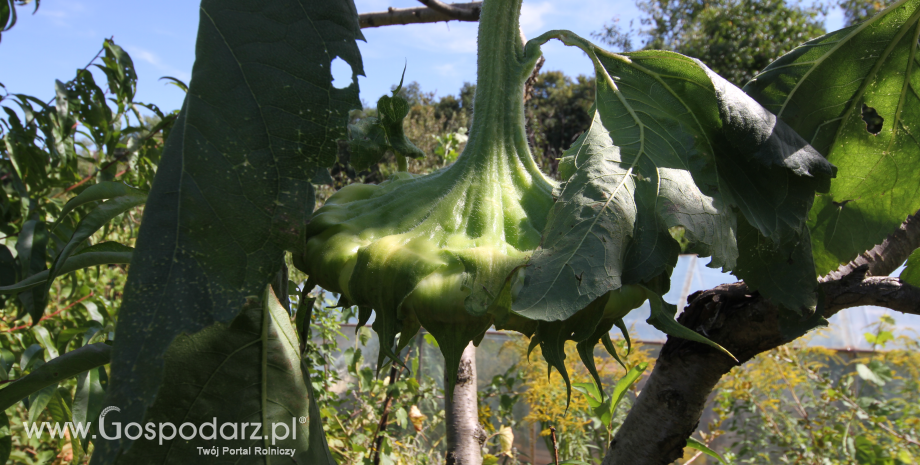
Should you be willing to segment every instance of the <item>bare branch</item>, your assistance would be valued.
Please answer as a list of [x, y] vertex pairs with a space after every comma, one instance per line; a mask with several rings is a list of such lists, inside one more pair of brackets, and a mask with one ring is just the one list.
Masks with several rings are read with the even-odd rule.
[[843, 309], [852, 307], [869, 305], [884, 307], [903, 313], [920, 315], [920, 288], [902, 282], [899, 278], [889, 277], [867, 277], [864, 272], [868, 270], [868, 265], [862, 265], [844, 279], [827, 282], [822, 285], [825, 295], [825, 317], [829, 317]]
[[438, 0], [420, 0], [418, 1], [431, 9], [449, 16], [455, 19], [463, 21], [479, 21], [480, 8], [479, 7], [474, 11], [460, 4], [445, 4]]
[[423, 23], [444, 22], [453, 20], [474, 22], [479, 20], [482, 2], [446, 4], [437, 1], [427, 0], [421, 2], [427, 4], [438, 4], [435, 6], [398, 9], [392, 7], [383, 12], [364, 13], [359, 15], [359, 23], [361, 28], [368, 28], [392, 25], [401, 25], [417, 23]]

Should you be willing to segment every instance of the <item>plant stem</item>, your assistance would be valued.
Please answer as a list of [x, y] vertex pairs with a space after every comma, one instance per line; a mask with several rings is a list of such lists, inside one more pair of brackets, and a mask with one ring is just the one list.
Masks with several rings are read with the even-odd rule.
[[488, 159], [498, 159], [502, 162], [536, 173], [540, 172], [531, 156], [526, 136], [524, 113], [524, 86], [540, 54], [526, 57], [519, 30], [519, 19], [522, 0], [489, 0], [483, 3], [478, 38], [477, 83], [473, 106], [475, 110], [467, 144], [457, 163], [488, 166]]
[[554, 465], [559, 465], [558, 443], [557, 442], [556, 431], [555, 427], [550, 427], [552, 441], [554, 452]]

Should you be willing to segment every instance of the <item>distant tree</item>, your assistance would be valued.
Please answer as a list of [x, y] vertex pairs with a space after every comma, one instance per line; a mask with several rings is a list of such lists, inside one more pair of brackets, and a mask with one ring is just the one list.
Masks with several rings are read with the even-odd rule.
[[843, 9], [845, 20], [845, 25], [848, 26], [862, 22], [871, 17], [886, 7], [890, 2], [875, 0], [840, 0], [838, 6]]
[[534, 93], [526, 104], [527, 121], [530, 126], [529, 132], [533, 134], [532, 148], [535, 158], [547, 174], [555, 177], [559, 157], [590, 125], [592, 116], [590, 110], [593, 103], [595, 83], [593, 78], [579, 76], [573, 80], [559, 71], [548, 71], [538, 75], [534, 83]]
[[[801, 43], [825, 33], [821, 20], [828, 6], [819, 4], [809, 7], [789, 4], [784, 0], [638, 0], [636, 4], [643, 14], [640, 20], [642, 28], [625, 30], [614, 20], [592, 36], [607, 44], [623, 51], [632, 51], [634, 36], [642, 40], [638, 48], [670, 50], [700, 59], [715, 71], [736, 85], [742, 85], [768, 64]], [[861, 0], [843, 0], [857, 3]]]

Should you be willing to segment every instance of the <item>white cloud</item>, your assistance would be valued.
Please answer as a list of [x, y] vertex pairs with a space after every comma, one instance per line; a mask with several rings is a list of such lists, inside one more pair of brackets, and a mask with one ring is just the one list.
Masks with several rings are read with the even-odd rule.
[[[78, 2], [64, 2], [56, 4], [51, 8], [47, 8], [43, 6], [36, 11], [35, 16], [44, 20], [48, 21], [57, 28], [65, 28], [71, 30], [75, 29], [74, 25], [80, 25], [79, 30], [85, 28], [86, 19], [86, 7], [82, 4]], [[32, 7], [29, 4], [26, 8]]]
[[181, 80], [188, 84], [191, 77], [189, 72], [174, 67], [164, 63], [158, 55], [148, 50], [129, 45], [125, 47], [133, 60], [145, 62], [153, 66], [158, 71]]
[[438, 65], [434, 67], [438, 74], [444, 76], [451, 76], [457, 74], [456, 64], [452, 63], [448, 63], [446, 64]]
[[522, 8], [520, 22], [521, 28], [528, 37], [536, 33], [543, 32], [544, 22], [544, 15], [554, 12], [554, 6], [549, 2], [545, 1], [541, 3], [523, 3]]

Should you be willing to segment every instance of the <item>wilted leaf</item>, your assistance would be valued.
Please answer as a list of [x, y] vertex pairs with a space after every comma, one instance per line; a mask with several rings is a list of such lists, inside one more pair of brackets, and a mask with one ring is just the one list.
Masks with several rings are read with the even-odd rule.
[[[527, 317], [546, 321], [563, 320], [571, 316], [608, 291], [670, 275], [681, 249], [669, 233], [669, 227], [683, 227], [692, 252], [713, 258], [709, 266], [731, 270], [745, 280], [759, 278], [758, 269], [736, 270], [739, 259], [737, 211], [774, 250], [800, 243], [807, 230], [804, 225], [816, 189], [826, 188], [834, 168], [797, 134], [736, 87], [719, 77], [698, 61], [671, 52], [651, 51], [620, 55], [608, 53], [569, 32], [553, 31], [528, 43], [528, 49], [554, 37], [585, 50], [593, 60], [598, 77], [594, 122], [566, 154], [575, 171], [556, 193], [558, 198], [543, 235], [542, 247], [533, 254], [514, 310]], [[776, 303], [792, 308], [814, 307], [814, 276], [802, 286], [765, 288], [761, 291]]]

